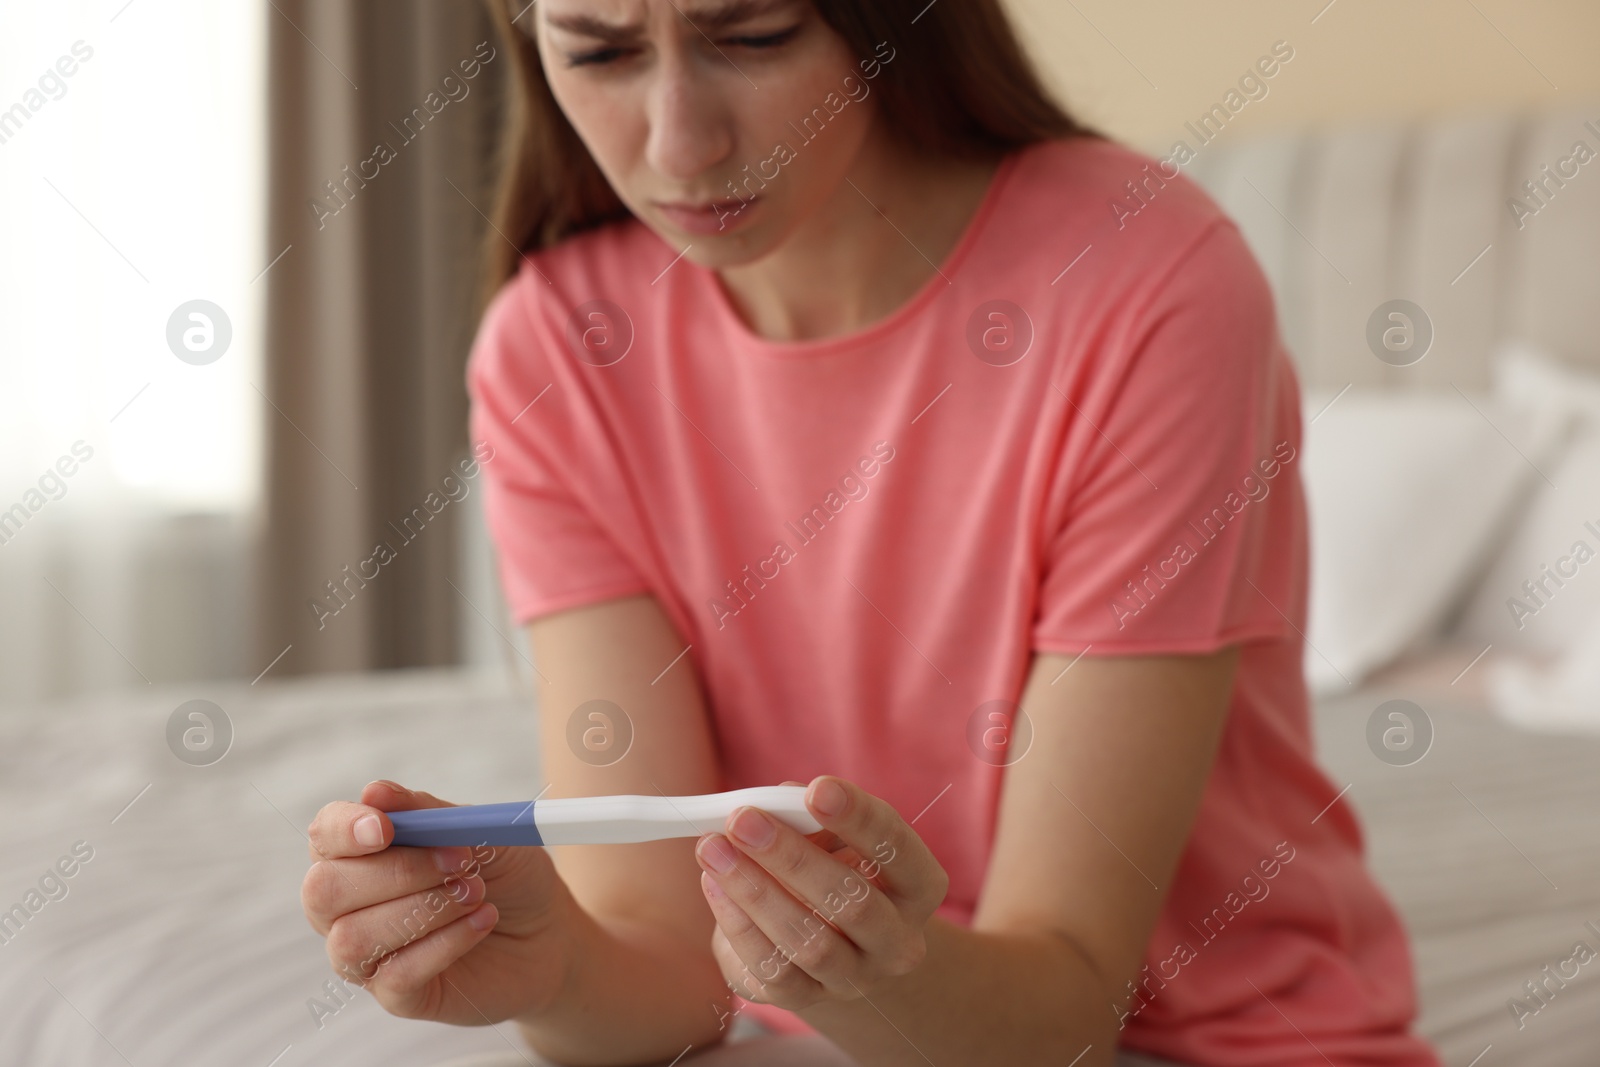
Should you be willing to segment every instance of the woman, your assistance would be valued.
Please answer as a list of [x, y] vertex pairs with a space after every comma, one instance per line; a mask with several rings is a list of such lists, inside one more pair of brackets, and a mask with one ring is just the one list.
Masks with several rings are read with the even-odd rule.
[[[1171, 163], [1150, 161], [1088, 132], [1047, 100], [994, 0], [544, 0], [500, 28], [520, 75], [490, 256], [490, 295], [468, 371], [491, 528], [512, 613], [530, 625], [550, 795], [689, 794], [800, 780], [824, 831], [807, 839], [747, 808], [715, 835], [623, 848], [390, 851], [388, 811], [445, 803], [384, 782], [318, 815], [306, 907], [336, 966], [359, 977], [393, 1014], [471, 1025], [514, 1018], [537, 1054], [564, 1064], [691, 1062], [921, 1064], [1437, 1065], [1408, 1027], [1415, 1011], [1409, 953], [1399, 920], [1364, 868], [1354, 813], [1312, 762], [1301, 661], [1307, 565], [1297, 382], [1278, 339], [1268, 288], [1236, 229]], [[776, 1035], [724, 1045], [732, 1026]]]

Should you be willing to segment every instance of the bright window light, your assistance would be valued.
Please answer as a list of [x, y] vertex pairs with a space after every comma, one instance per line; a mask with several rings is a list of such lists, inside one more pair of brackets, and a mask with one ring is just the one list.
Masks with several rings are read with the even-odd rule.
[[51, 1], [0, 7], [0, 195], [7, 206], [0, 222], [0, 509], [9, 504], [80, 440], [95, 453], [74, 508], [131, 499], [175, 510], [232, 511], [252, 507], [259, 495], [262, 415], [261, 320], [268, 255], [264, 247], [264, 6], [253, 0], [109, 0], [93, 3]]

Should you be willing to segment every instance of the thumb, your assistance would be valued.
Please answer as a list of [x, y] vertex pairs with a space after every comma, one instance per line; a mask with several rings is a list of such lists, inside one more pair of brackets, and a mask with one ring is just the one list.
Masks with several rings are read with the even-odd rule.
[[385, 812], [456, 806], [425, 793], [415, 792], [388, 780], [370, 781], [363, 789], [358, 803], [334, 801], [322, 808], [308, 830], [309, 851], [313, 859], [362, 856], [385, 849], [393, 839], [393, 825]]

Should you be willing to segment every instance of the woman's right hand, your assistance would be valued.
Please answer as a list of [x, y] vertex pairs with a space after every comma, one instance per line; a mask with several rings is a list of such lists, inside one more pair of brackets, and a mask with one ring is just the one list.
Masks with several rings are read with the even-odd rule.
[[311, 924], [324, 937], [333, 968], [347, 980], [364, 986], [390, 1014], [460, 1025], [483, 1025], [536, 1012], [559, 993], [572, 958], [568, 907], [574, 903], [544, 848], [492, 846], [437, 848], [387, 847], [395, 832], [384, 812], [455, 805], [381, 780], [367, 784], [358, 803], [337, 801], [322, 807], [309, 829], [312, 864], [302, 884], [302, 905]]

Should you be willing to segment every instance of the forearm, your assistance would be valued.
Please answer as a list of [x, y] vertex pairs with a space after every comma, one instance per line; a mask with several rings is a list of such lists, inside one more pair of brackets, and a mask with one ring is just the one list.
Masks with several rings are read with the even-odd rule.
[[924, 1067], [928, 1062], [1007, 1065], [1076, 1063], [1076, 1067], [1103, 1067], [1112, 1063], [1118, 1025], [1109, 994], [1082, 954], [1067, 941], [1044, 934], [1002, 934], [969, 930], [935, 915], [925, 927], [927, 956], [913, 972], [870, 989], [862, 1000], [825, 1002], [797, 1013], [865, 1067]]
[[688, 1047], [714, 1044], [725, 1038], [729, 991], [707, 945], [688, 946], [681, 936], [643, 920], [592, 916], [569, 896], [568, 944], [569, 974], [557, 997], [518, 1021], [522, 1034], [535, 1053], [569, 1067], [619, 1067], [672, 1060]]

